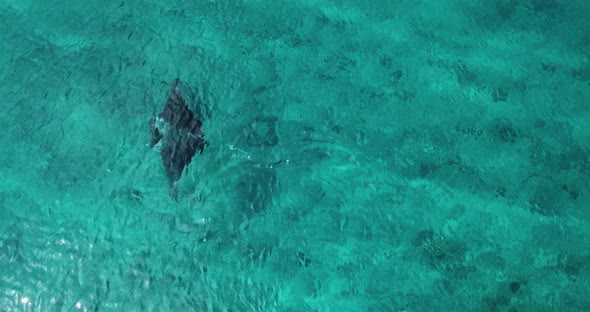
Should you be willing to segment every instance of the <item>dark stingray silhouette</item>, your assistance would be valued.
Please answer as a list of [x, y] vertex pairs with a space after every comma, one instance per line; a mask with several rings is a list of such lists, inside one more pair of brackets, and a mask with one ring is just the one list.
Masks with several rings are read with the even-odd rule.
[[188, 107], [180, 91], [180, 79], [175, 79], [172, 83], [169, 95], [163, 111], [155, 118], [150, 118], [149, 123], [151, 135], [150, 147], [159, 149], [165, 171], [168, 179], [169, 193], [174, 200], [177, 200], [176, 183], [180, 178], [184, 170], [191, 162], [193, 157], [197, 152], [202, 153], [205, 147], [209, 143], [204, 139], [205, 134], [201, 130], [202, 122], [195, 118], [194, 114]]

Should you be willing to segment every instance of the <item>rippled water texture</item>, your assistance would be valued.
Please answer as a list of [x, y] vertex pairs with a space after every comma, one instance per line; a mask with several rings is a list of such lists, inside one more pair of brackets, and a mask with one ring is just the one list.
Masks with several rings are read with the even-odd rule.
[[[590, 214], [589, 208], [590, 81], [590, 2], [553, 0], [425, 1], [158, 1], [0, 0], [0, 311], [590, 311]], [[170, 188], [159, 152], [151, 149], [149, 120], [162, 112], [172, 80], [178, 78], [188, 86], [183, 95], [199, 119], [209, 144], [202, 155], [196, 155], [175, 186]], [[169, 195], [170, 190], [177, 192], [177, 203]]]

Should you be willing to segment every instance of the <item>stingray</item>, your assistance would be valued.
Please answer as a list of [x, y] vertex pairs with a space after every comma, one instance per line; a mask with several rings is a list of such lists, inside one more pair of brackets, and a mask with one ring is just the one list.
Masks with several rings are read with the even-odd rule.
[[149, 119], [149, 125], [151, 132], [151, 136], [150, 147], [159, 151], [161, 156], [163, 166], [168, 180], [169, 194], [171, 198], [177, 201], [177, 194], [176, 185], [186, 167], [191, 163], [192, 159], [196, 153], [202, 154], [208, 143], [205, 139], [205, 135], [201, 130], [202, 122], [195, 117], [195, 113], [190, 110], [181, 92], [180, 83], [180, 79], [175, 79], [172, 83], [167, 101], [162, 112], [157, 117]]

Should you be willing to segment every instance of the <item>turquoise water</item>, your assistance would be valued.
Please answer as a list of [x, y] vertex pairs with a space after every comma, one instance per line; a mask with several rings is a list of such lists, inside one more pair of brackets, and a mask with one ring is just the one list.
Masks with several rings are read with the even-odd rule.
[[[590, 2], [557, 0], [407, 1], [254, 1], [230, 0], [158, 1], [0, 0], [0, 125], [0, 311], [590, 311], [590, 54]], [[210, 146], [190, 164], [178, 183], [178, 203], [168, 196], [167, 181], [159, 154], [149, 148], [150, 132], [148, 121], [162, 110], [171, 81], [178, 77], [196, 90], [196, 99], [188, 105], [203, 112], [203, 128]]]

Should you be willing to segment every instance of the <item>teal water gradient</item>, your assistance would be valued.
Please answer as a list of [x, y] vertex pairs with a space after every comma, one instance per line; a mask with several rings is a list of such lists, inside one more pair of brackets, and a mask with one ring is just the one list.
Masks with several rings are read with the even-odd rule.
[[[553, 0], [427, 1], [136, 1], [0, 0], [0, 216], [0, 311], [586, 311], [590, 310], [590, 212], [589, 208], [590, 144], [590, 2]], [[159, 154], [149, 149], [149, 120], [163, 108], [170, 82], [177, 77], [195, 87], [206, 111], [203, 129], [211, 145], [191, 163], [178, 185], [179, 203], [170, 200]]]

